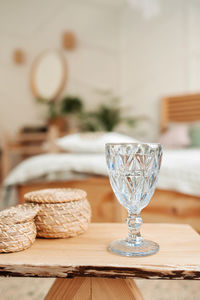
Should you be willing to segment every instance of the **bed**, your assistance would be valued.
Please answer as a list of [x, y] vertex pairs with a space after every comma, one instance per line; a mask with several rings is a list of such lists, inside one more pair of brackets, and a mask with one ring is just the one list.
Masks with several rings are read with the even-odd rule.
[[[196, 194], [180, 189], [176, 186], [171, 189], [157, 189], [149, 206], [143, 211], [144, 219], [148, 222], [162, 222], [185, 223], [192, 225], [200, 233], [200, 184], [197, 180], [197, 192]], [[180, 123], [187, 123], [187, 124], [200, 121], [200, 93], [192, 94], [180, 95], [163, 98], [161, 102], [161, 113], [160, 126], [161, 132], [165, 132], [171, 123], [175, 122]], [[200, 156], [200, 148], [196, 150], [195, 148], [197, 165], [194, 167], [194, 171], [192, 177], [198, 177]], [[192, 151], [190, 155], [187, 156], [189, 161], [192, 157]], [[183, 175], [185, 171], [183, 170]]]
[[[20, 174], [19, 165], [17, 170], [12, 171], [6, 182], [7, 186], [17, 185], [18, 196], [19, 202], [23, 203], [23, 197], [24, 193], [34, 189], [52, 187], [65, 187], [74, 186], [85, 189], [88, 193], [88, 198], [92, 206], [93, 216], [92, 220], [97, 222], [124, 221], [126, 213], [116, 200], [110, 187], [106, 168], [104, 155], [86, 155], [72, 157], [76, 154], [58, 153], [60, 154], [42, 154], [37, 162], [33, 160], [37, 158], [25, 162], [28, 174], [32, 164], [35, 170], [39, 170], [39, 174], [36, 172], [33, 177], [26, 180]], [[143, 218], [145, 222], [160, 222], [189, 223], [200, 233], [200, 149], [182, 149], [180, 150], [166, 150], [163, 160], [162, 167], [157, 189], [150, 203], [142, 213]], [[200, 121], [200, 94], [164, 98], [162, 101], [161, 110], [161, 131], [166, 130], [171, 122], [187, 122]], [[50, 169], [57, 168], [55, 171], [63, 171], [63, 166], [69, 166], [72, 162], [75, 158], [74, 166], [70, 169], [71, 175], [68, 179], [55, 181], [55, 177], [50, 176], [47, 181], [37, 179], [42, 177], [44, 174], [42, 164], [46, 164]], [[48, 163], [48, 155], [51, 155], [51, 164]], [[84, 167], [79, 168], [81, 165], [79, 160], [82, 160]], [[179, 167], [177, 168], [173, 167], [178, 163]], [[17, 181], [12, 179], [17, 177]]]

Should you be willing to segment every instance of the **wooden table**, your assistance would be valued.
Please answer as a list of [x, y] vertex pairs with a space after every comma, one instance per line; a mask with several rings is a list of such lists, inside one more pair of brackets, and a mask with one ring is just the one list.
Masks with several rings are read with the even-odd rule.
[[0, 276], [53, 277], [57, 278], [45, 299], [93, 299], [97, 300], [112, 299], [143, 299], [142, 295], [132, 278], [161, 279], [200, 279], [200, 237], [189, 225], [171, 224], [144, 224], [142, 227], [142, 233], [145, 238], [158, 242], [160, 246], [160, 250], [157, 254], [146, 257], [124, 257], [113, 254], [107, 251], [108, 244], [113, 240], [126, 236], [127, 232], [126, 224], [111, 223], [97, 224], [93, 223], [85, 234], [75, 238], [67, 239], [37, 239], [33, 246], [29, 249], [18, 253], [4, 254], [0, 254]]

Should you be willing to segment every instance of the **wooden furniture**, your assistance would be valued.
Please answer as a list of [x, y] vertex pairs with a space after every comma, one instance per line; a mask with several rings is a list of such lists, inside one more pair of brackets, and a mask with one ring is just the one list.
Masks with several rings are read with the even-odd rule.
[[185, 95], [180, 95], [169, 97], [162, 99], [161, 108], [161, 132], [165, 131], [167, 128], [170, 122], [178, 122], [183, 123], [181, 122], [187, 123], [196, 121], [200, 121], [200, 94], [189, 94]]
[[[2, 164], [2, 179], [4, 179], [8, 174], [12, 167], [12, 155], [17, 153], [20, 157], [20, 160], [35, 155], [48, 152], [50, 153], [58, 151], [55, 143], [55, 139], [60, 135], [56, 127], [50, 126], [46, 132], [39, 132], [25, 133], [20, 130], [16, 135], [15, 139], [10, 139], [8, 135], [5, 133], [2, 143], [2, 158], [1, 156]], [[47, 147], [44, 146], [44, 142], [47, 142]]]
[[89, 230], [82, 235], [75, 238], [67, 239], [37, 239], [31, 248], [22, 252], [0, 255], [0, 276], [55, 277], [57, 278], [45, 299], [48, 300], [71, 299], [120, 300], [122, 299], [143, 300], [142, 294], [134, 282], [132, 278], [159, 279], [200, 279], [200, 237], [189, 225], [159, 224], [144, 224], [142, 227], [142, 233], [145, 238], [154, 240], [160, 244], [160, 251], [154, 255], [146, 257], [126, 257], [115, 255], [107, 250], [109, 244], [112, 240], [124, 237], [127, 233], [127, 228], [126, 224], [94, 224], [90, 225]]
[[150, 202], [148, 206], [143, 210], [141, 214], [145, 222], [154, 222], [181, 223], [186, 223], [191, 225], [194, 229], [200, 233], [200, 197], [198, 197], [187, 195], [177, 192], [157, 189]]
[[[124, 222], [127, 214], [126, 210], [120, 205], [116, 199], [109, 182], [109, 178], [97, 176], [95, 177], [89, 177], [83, 180], [60, 181], [54, 182], [41, 182], [21, 184], [17, 186], [20, 204], [24, 202], [24, 194], [33, 190], [48, 188], [67, 187], [80, 188], [86, 190], [88, 194], [88, 199], [92, 208], [92, 222]], [[199, 197], [191, 196], [172, 191], [167, 191], [156, 189], [151, 201], [147, 207], [143, 209], [141, 214], [144, 222], [149, 222], [153, 223], [157, 222], [180, 223], [186, 223], [191, 225], [196, 230], [200, 233], [200, 223], [199, 219], [200, 213], [200, 201]]]

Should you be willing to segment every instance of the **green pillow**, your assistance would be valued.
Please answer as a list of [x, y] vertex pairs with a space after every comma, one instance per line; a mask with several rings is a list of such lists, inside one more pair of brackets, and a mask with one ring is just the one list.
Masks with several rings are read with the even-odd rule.
[[198, 124], [192, 124], [189, 129], [189, 134], [191, 143], [190, 146], [193, 147], [200, 147], [200, 123], [196, 123]]

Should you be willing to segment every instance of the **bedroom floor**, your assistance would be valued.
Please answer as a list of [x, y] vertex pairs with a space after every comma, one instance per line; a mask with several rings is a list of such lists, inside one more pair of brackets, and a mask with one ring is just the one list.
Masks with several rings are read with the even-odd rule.
[[[137, 284], [142, 291], [145, 300], [196, 300], [200, 299], [200, 281], [187, 281], [151, 280], [136, 280]], [[42, 300], [46, 294], [52, 283], [54, 279], [23, 278], [22, 278], [0, 278], [0, 300], [13, 300], [17, 299], [24, 300]]]

